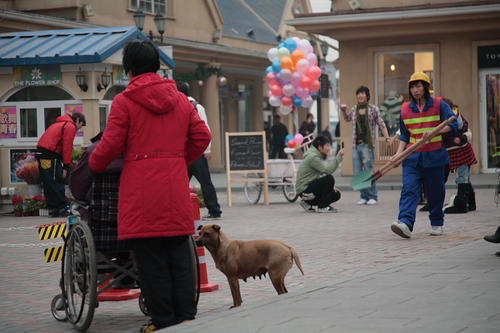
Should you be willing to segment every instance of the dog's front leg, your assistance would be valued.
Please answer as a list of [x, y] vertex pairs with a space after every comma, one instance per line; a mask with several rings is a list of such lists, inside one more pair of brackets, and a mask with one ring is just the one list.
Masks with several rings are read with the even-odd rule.
[[239, 307], [240, 306], [242, 302], [238, 278], [234, 277], [228, 277], [228, 280], [233, 300], [233, 304], [234, 305], [229, 308]]

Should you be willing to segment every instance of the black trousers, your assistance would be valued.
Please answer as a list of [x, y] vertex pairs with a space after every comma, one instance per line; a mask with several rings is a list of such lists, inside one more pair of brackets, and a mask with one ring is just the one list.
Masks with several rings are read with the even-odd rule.
[[65, 199], [65, 190], [63, 174], [63, 165], [59, 159], [46, 159], [38, 158], [40, 178], [42, 183], [44, 194], [46, 200], [47, 208], [52, 211], [62, 209], [66, 207], [67, 203]]
[[341, 193], [334, 190], [335, 181], [333, 175], [327, 175], [317, 179], [310, 183], [307, 187], [302, 193], [313, 193], [315, 197], [313, 200], [305, 201], [311, 205], [316, 205], [320, 208], [324, 208], [330, 205], [330, 204], [339, 200], [341, 196]]
[[286, 157], [286, 155], [284, 151], [285, 146], [281, 145], [271, 144], [270, 147], [269, 159], [275, 159], [277, 154], [279, 159], [285, 159]]
[[197, 311], [196, 304], [196, 272], [193, 246], [189, 236], [180, 236], [178, 237], [167, 237], [134, 239], [129, 242], [134, 253], [139, 275], [139, 283], [154, 325], [159, 328], [175, 325], [185, 320], [194, 320]]
[[219, 205], [215, 188], [212, 182], [209, 170], [208, 163], [205, 157], [201, 156], [198, 160], [194, 161], [188, 168], [189, 180], [193, 176], [197, 179], [200, 184], [205, 203], [210, 215], [215, 216], [220, 216], [222, 212]]

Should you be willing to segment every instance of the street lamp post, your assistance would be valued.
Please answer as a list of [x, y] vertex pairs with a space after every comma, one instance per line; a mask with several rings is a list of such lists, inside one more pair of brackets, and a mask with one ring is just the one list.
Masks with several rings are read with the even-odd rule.
[[[154, 18], [154, 21], [157, 29], [160, 35], [160, 43], [163, 43], [163, 36], [165, 32], [166, 17], [165, 17], [161, 14], [158, 11]], [[134, 20], [135, 24], [137, 27], [141, 32], [144, 28], [145, 19], [145, 15], [143, 11], [139, 8], [133, 15]], [[150, 38], [153, 42], [153, 35], [151, 30], [149, 33]]]

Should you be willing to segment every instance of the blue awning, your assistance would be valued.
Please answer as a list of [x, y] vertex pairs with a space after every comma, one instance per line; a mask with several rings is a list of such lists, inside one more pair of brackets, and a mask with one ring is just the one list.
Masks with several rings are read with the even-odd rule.
[[[133, 39], [150, 40], [135, 27], [103, 27], [101, 28], [73, 29], [17, 32], [0, 34], [0, 66], [16, 66], [50, 64], [67, 64], [100, 63], [125, 46], [127, 42]], [[156, 46], [159, 52], [161, 60], [171, 68], [175, 68], [175, 62]]]

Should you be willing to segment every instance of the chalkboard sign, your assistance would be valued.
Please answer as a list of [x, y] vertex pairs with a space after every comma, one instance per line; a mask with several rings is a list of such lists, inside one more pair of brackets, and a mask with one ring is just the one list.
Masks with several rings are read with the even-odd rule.
[[260, 133], [255, 135], [245, 135], [229, 136], [229, 147], [230, 169], [233, 170], [264, 170], [264, 153], [263, 137]]
[[[231, 207], [232, 203], [232, 194], [231, 183], [262, 183], [264, 195], [264, 204], [269, 206], [268, 189], [267, 160], [267, 154], [265, 146], [265, 131], [259, 132], [246, 132], [230, 133], [226, 132], [226, 162], [227, 184], [228, 206]], [[236, 174], [236, 178], [232, 177]]]

